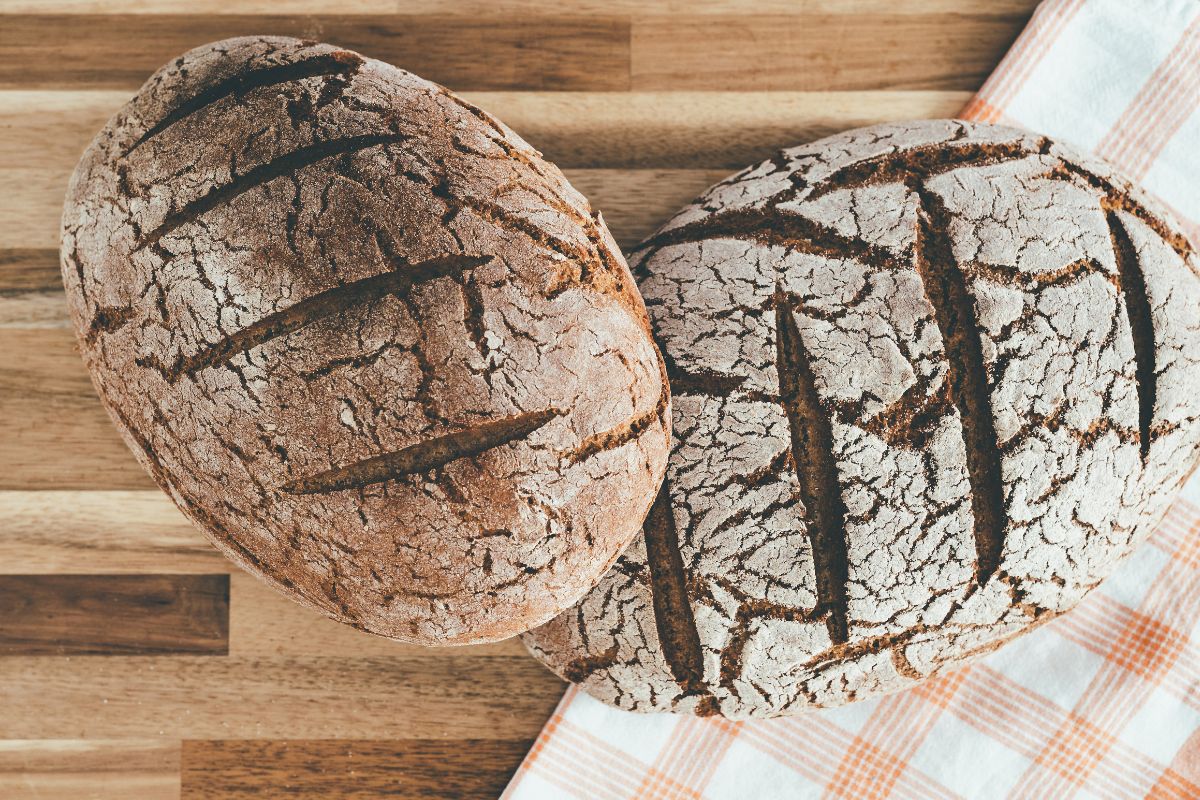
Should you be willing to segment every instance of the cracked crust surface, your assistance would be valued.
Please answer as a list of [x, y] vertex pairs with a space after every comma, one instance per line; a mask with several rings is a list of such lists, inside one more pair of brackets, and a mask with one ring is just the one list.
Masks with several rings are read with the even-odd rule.
[[81, 350], [103, 401], [145, 469], [228, 556], [302, 602], [372, 633], [425, 644], [456, 644], [504, 638], [544, 622], [578, 600], [637, 533], [662, 478], [669, 446], [669, 392], [644, 308], [627, 267], [602, 221], [556, 169], [504, 125], [446, 90], [389, 65], [335, 47], [285, 38], [253, 37], [219, 42], [193, 50], [157, 72], [92, 142], [72, 178], [63, 215], [62, 270]]
[[524, 637], [531, 652], [605, 702], [629, 709], [765, 718], [845, 703], [907, 686], [992, 649], [1075, 605], [1147, 534], [1196, 462], [1200, 437], [1200, 261], [1168, 215], [1103, 164], [1041, 137], [999, 126], [944, 120], [870, 127], [790, 149], [711, 188], [636, 250], [633, 264], [668, 365], [675, 397], [674, 441], [665, 486], [640, 538], [581, 603]]

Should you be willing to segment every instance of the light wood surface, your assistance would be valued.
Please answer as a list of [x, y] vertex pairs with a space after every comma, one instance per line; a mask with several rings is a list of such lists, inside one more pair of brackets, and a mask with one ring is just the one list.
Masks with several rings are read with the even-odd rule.
[[68, 326], [57, 260], [58, 215], [67, 177], [91, 137], [158, 64], [190, 47], [224, 36], [270, 32], [324, 39], [397, 64], [449, 86], [500, 117], [556, 162], [603, 213], [621, 244], [634, 244], [707, 185], [779, 148], [882, 120], [952, 115], [962, 107], [1028, 19], [1034, 0], [710, 0], [646, 3], [639, 0], [580, 0], [552, 5], [526, 0], [360, 0], [332, 5], [322, 0], [189, 0], [0, 0], [0, 798], [485, 797], [498, 795], [560, 697], [564, 685], [511, 641], [478, 647], [432, 650], [392, 643], [340, 626], [288, 601], [223, 560], [142, 473], [98, 404]]

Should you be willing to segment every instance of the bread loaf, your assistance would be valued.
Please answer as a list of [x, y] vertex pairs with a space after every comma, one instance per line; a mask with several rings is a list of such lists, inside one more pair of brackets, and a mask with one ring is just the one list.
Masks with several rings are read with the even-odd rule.
[[1105, 165], [1045, 138], [1002, 127], [953, 121], [925, 121], [861, 129], [784, 152], [711, 188], [634, 253], [633, 263], [667, 362], [675, 399], [675, 437], [666, 483], [640, 538], [582, 603], [525, 637], [532, 653], [600, 699], [627, 709], [766, 717], [852, 701], [907, 686], [989, 650], [1074, 606], [1148, 532], [1196, 461], [1200, 407], [1200, 261], [1169, 216]]
[[62, 267], [74, 325], [98, 392], [131, 448], [162, 487], [232, 560], [338, 620], [387, 636], [428, 645], [502, 639], [548, 619], [580, 598], [635, 535], [659, 485], [669, 444], [669, 392], [643, 307], [625, 263], [602, 221], [556, 169], [500, 122], [443, 88], [386, 64], [323, 44], [260, 36], [219, 42], [189, 52], [157, 72], [95, 138], [72, 177], [63, 218]]

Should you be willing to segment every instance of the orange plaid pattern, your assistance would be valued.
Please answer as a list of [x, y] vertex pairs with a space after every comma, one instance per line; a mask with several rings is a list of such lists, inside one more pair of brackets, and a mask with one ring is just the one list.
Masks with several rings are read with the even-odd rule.
[[1129, 614], [1130, 619], [1122, 629], [1112, 650], [1107, 656], [1117, 664], [1151, 681], [1171, 666], [1182, 652], [1185, 641], [1183, 634], [1147, 615], [1135, 611]]
[[1060, 633], [1078, 644], [1149, 680], [1154, 679], [1171, 668], [1183, 652], [1187, 638], [1184, 633], [1147, 614], [1133, 610], [1100, 595], [1060, 623]]
[[636, 796], [654, 800], [672, 798], [699, 798], [711, 775], [713, 769], [732, 742], [740, 726], [723, 720], [706, 723], [698, 719], [687, 718], [678, 726], [677, 733], [651, 766]]
[[905, 762], [860, 736], [855, 737], [832, 780], [825, 787], [832, 796], [851, 798], [879, 798], [888, 796], [905, 767]]
[[1114, 738], [1086, 720], [1069, 713], [1065, 722], [1051, 737], [1047, 746], [1041, 750], [1035, 758], [1036, 763], [1057, 772], [1069, 781], [1081, 783], [1093, 770], [1098, 762], [1114, 744]]
[[[1169, 515], [1163, 522], [1157, 532], [1156, 541], [1173, 559], [1188, 568], [1195, 569], [1200, 568], [1200, 521], [1190, 525], [1183, 524], [1176, 517], [1180, 515]], [[1200, 520], [1200, 508], [1182, 498], [1175, 505], [1190, 516]]]
[[[1200, 797], [1200, 479], [1194, 477], [1145, 545], [1076, 609], [975, 664], [890, 696], [791, 718], [743, 723], [667, 715], [634, 715], [604, 706], [572, 687], [504, 794], [509, 800], [654, 798], [658, 800], [780, 797], [889, 798], [1071, 798], [1194, 800]], [[1045, 0], [1001, 65], [963, 112], [963, 118], [1019, 124], [1089, 147], [1139, 178], [1173, 208], [1188, 233], [1200, 234], [1200, 184], [1192, 164], [1200, 146], [1200, 4], [1192, 0]], [[1093, 80], [1095, 89], [1071, 84]]]
[[1176, 45], [1155, 71], [1148, 82], [1149, 90], [1139, 94], [1138, 99], [1126, 109], [1121, 118], [1095, 148], [1097, 154], [1124, 167], [1128, 175], [1136, 180], [1142, 179], [1168, 142], [1200, 104], [1200, 70], [1195, 68], [1200, 56], [1200, 17], [1186, 29]]
[[1084, 0], [1061, 0], [1057, 2], [1046, 2], [1041, 5], [1001, 65], [963, 112], [964, 118], [996, 123], [1006, 122], [1005, 110], [1021, 87], [1025, 85], [1043, 55], [1084, 4]]

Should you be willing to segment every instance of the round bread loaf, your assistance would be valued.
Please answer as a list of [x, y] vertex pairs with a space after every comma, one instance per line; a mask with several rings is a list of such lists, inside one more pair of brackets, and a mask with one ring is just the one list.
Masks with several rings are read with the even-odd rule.
[[505, 638], [547, 620], [579, 599], [634, 537], [661, 481], [669, 445], [669, 393], [646, 313], [624, 260], [600, 218], [552, 165], [496, 119], [440, 87], [392, 66], [323, 44], [257, 36], [223, 41], [193, 50], [157, 72], [91, 143], [71, 181], [62, 223], [62, 270], [81, 349], [103, 402], [146, 470], [222, 550], [242, 566], [334, 618], [378, 634], [425, 644], [467, 643]]
[[1076, 605], [1153, 526], [1196, 461], [1200, 407], [1200, 262], [1168, 216], [1105, 165], [1048, 140], [1008, 128], [954, 121], [926, 121], [860, 129], [787, 151], [710, 189], [638, 250], [634, 266], [673, 381], [675, 439], [665, 485], [640, 538], [582, 603], [525, 637], [532, 653], [603, 701], [630, 709], [760, 718], [844, 703], [904, 687], [986, 651]]

